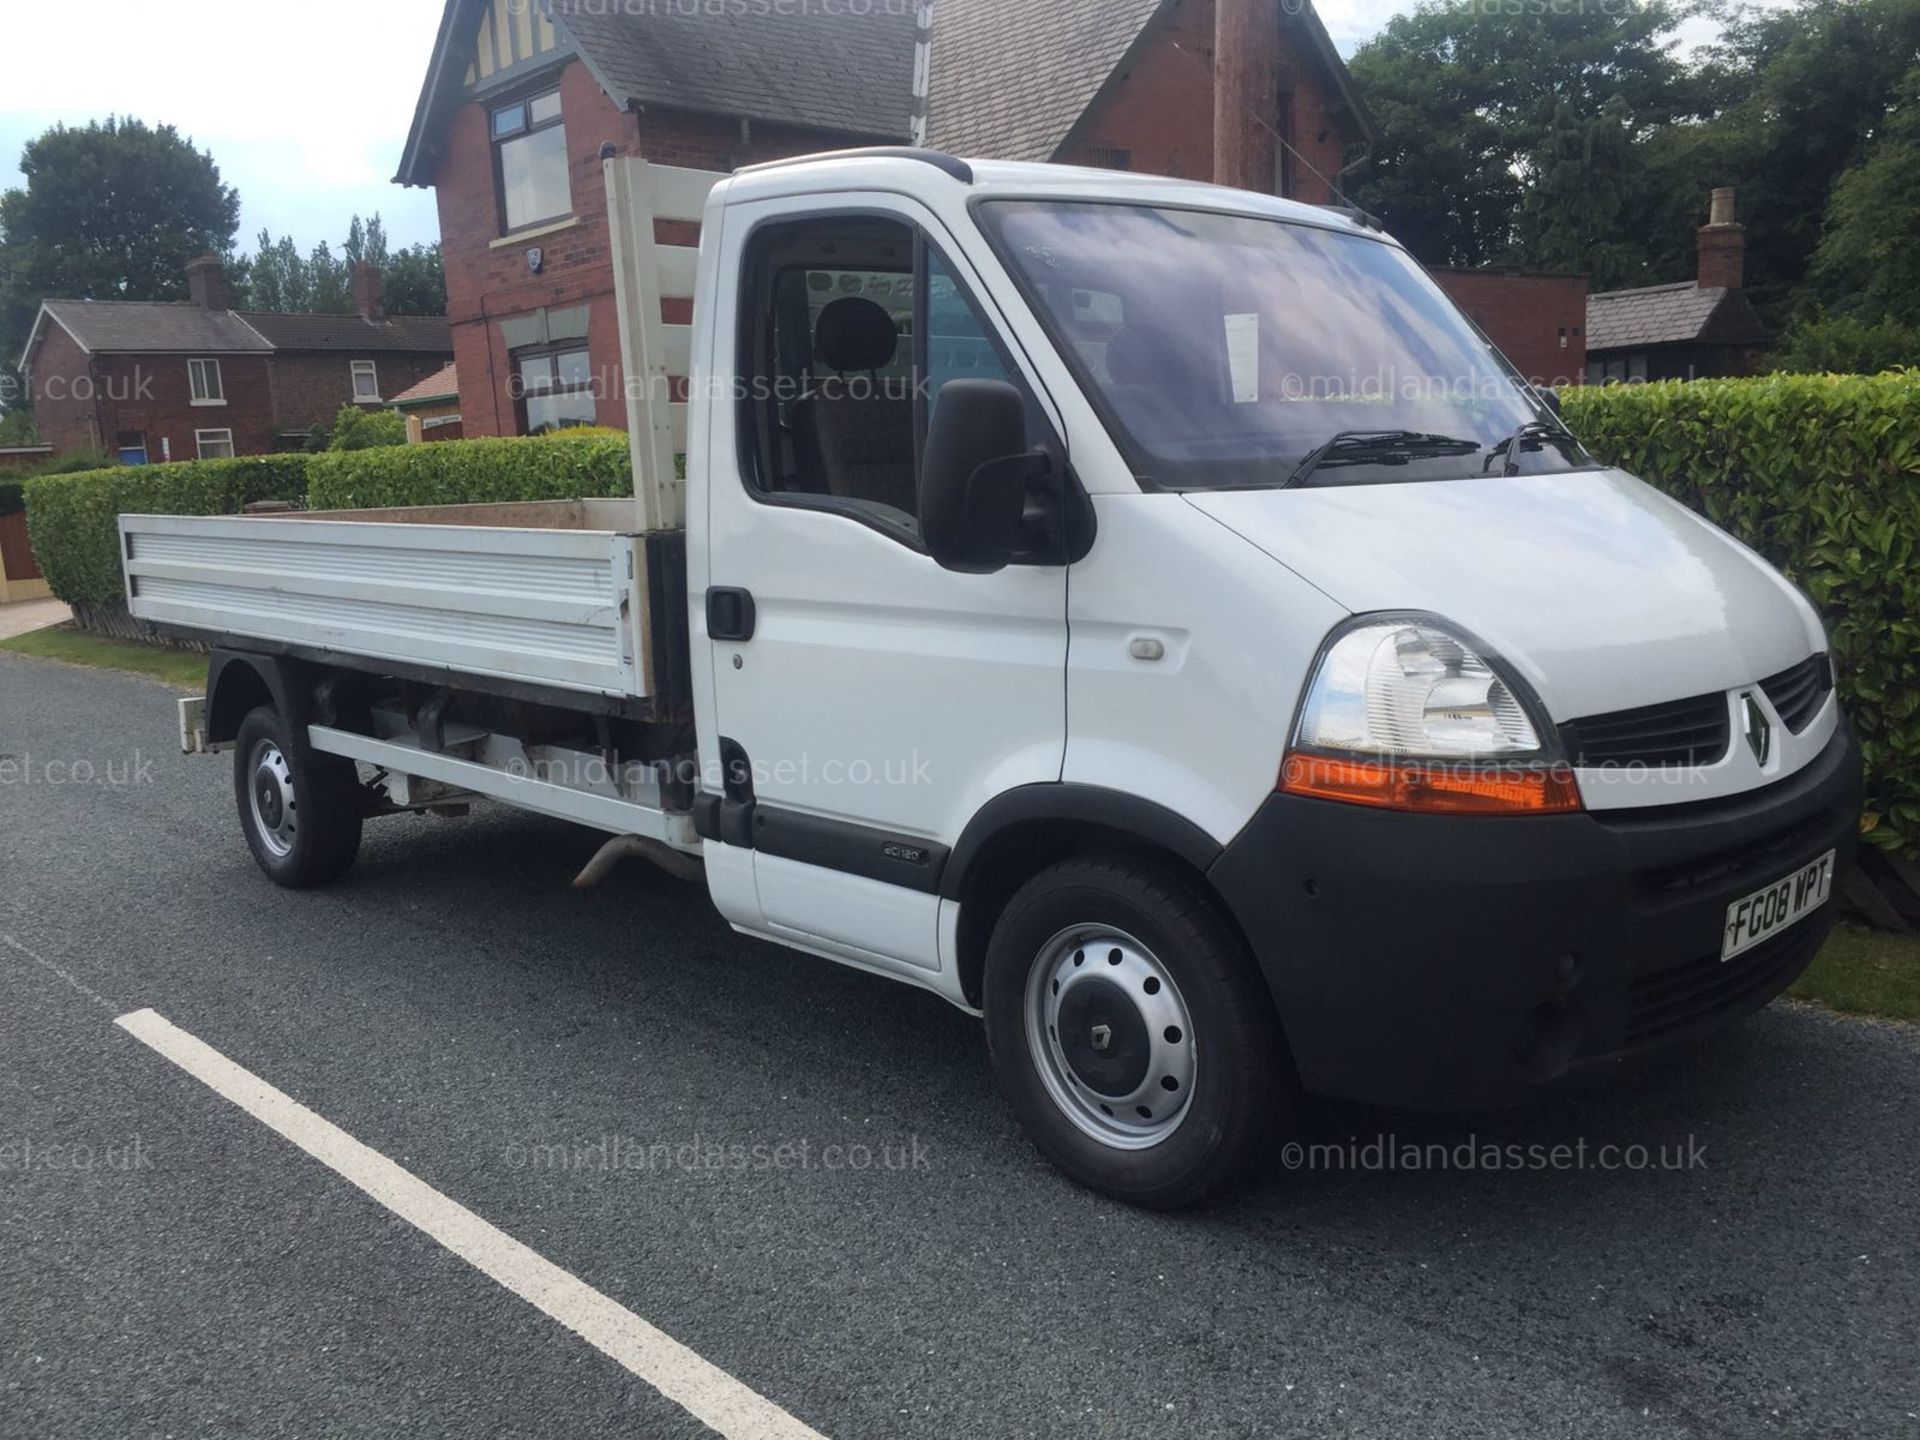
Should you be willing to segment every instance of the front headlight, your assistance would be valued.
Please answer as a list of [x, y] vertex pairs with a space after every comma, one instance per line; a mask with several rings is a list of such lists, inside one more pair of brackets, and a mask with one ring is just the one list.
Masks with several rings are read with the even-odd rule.
[[1579, 809], [1580, 800], [1572, 775], [1542, 736], [1553, 733], [1532, 714], [1513, 683], [1446, 622], [1425, 615], [1364, 617], [1337, 634], [1323, 652], [1300, 713], [1281, 788], [1297, 793], [1389, 808], [1472, 813], [1540, 813]]

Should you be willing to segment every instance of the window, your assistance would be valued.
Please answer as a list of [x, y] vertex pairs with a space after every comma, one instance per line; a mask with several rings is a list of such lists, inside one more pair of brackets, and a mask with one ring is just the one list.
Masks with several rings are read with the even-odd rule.
[[739, 363], [743, 377], [741, 418], [748, 487], [768, 502], [806, 505], [846, 513], [917, 545], [919, 452], [942, 387], [958, 378], [1018, 379], [948, 262], [908, 225], [887, 219], [841, 216], [766, 227], [755, 239], [747, 269]]
[[1120, 171], [1132, 169], [1132, 154], [1130, 149], [1116, 146], [1095, 144], [1089, 147], [1089, 162], [1093, 168]]
[[491, 124], [502, 228], [509, 232], [570, 215], [571, 207], [567, 144], [558, 90], [493, 110]]
[[219, 405], [225, 403], [222, 382], [220, 363], [217, 359], [193, 359], [188, 362], [191, 402], [197, 405]]
[[116, 437], [115, 449], [118, 460], [123, 464], [134, 465], [143, 465], [149, 463], [149, 458], [145, 434], [138, 431], [124, 431], [118, 433]]
[[200, 429], [195, 431], [198, 459], [232, 458], [235, 454], [231, 429]]
[[376, 362], [368, 360], [351, 361], [352, 387], [352, 397], [355, 402], [379, 402], [380, 396]]
[[596, 389], [587, 349], [576, 342], [567, 346], [515, 351], [513, 358], [514, 368], [511, 384], [520, 412], [522, 434], [537, 435], [565, 428], [594, 424], [597, 418]]

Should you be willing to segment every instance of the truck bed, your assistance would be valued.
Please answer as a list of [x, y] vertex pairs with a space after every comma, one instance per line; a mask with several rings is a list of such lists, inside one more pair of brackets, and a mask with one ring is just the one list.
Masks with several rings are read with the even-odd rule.
[[642, 536], [620, 528], [634, 513], [626, 501], [605, 500], [231, 517], [121, 516], [120, 527], [129, 611], [168, 632], [292, 653], [313, 652], [395, 672], [475, 678], [514, 693], [638, 701], [665, 700], [684, 642], [673, 643], [671, 618], [685, 616], [675, 577], [685, 574], [679, 534]]

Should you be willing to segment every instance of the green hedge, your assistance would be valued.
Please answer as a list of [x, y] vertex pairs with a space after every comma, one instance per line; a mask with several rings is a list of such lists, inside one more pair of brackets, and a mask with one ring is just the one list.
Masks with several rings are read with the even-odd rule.
[[576, 436], [564, 432], [552, 437], [446, 441], [315, 455], [309, 460], [309, 506], [321, 510], [623, 496], [632, 494], [630, 453], [625, 436], [602, 432]]
[[1693, 507], [1770, 559], [1801, 586], [1818, 606], [1830, 631], [1844, 703], [1861, 738], [1868, 774], [1868, 841], [1911, 852], [1920, 847], [1920, 369], [1871, 376], [1799, 375], [1570, 389], [1562, 393], [1566, 422], [1599, 458], [1630, 471]]
[[279, 455], [117, 468], [27, 479], [24, 485], [30, 540], [54, 595], [72, 604], [94, 607], [119, 605], [124, 593], [116, 519], [122, 514], [229, 515], [258, 500], [300, 500], [306, 487], [306, 455]]

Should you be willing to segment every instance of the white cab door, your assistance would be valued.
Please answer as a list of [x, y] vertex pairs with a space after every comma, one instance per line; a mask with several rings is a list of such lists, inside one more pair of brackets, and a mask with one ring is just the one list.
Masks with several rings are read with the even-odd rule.
[[[1021, 386], [1048, 444], [1058, 427], [958, 248], [930, 214], [900, 196], [854, 193], [728, 207], [717, 270], [735, 292], [716, 317], [714, 372], [736, 382], [713, 406], [705, 528], [707, 596], [694, 596], [714, 702], [700, 735], [707, 773], [743, 759], [752, 776], [751, 806], [729, 805], [733, 823], [749, 814], [760, 929], [856, 963], [921, 977], [939, 968], [937, 879], [947, 849], [986, 800], [1015, 786], [1060, 779], [1066, 736], [1066, 569], [1063, 563], [1021, 563], [987, 576], [944, 571], [919, 547], [913, 511], [926, 416], [949, 378], [999, 375]], [[1050, 483], [1066, 484], [1063, 450]]]

